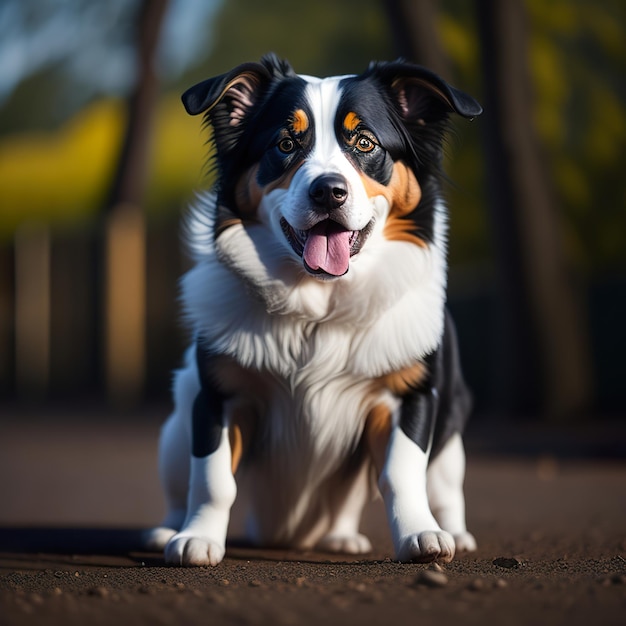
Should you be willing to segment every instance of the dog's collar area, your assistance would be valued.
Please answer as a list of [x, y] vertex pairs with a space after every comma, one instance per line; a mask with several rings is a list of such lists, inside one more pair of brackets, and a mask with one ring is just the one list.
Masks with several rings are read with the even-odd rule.
[[373, 220], [363, 229], [359, 231], [350, 231], [333, 220], [327, 219], [320, 222], [308, 230], [301, 230], [293, 228], [285, 219], [281, 218], [281, 227], [287, 240], [296, 254], [303, 259], [303, 263], [306, 270], [317, 277], [326, 278], [340, 277], [346, 274], [349, 268], [350, 259], [359, 252], [373, 227]]

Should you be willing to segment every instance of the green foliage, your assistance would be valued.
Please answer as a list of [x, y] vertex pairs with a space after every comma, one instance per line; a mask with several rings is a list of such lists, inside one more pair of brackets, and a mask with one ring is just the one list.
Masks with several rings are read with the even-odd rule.
[[626, 45], [624, 40], [625, 6], [622, 0], [606, 0], [602, 3], [591, 3], [580, 0], [529, 0], [528, 5], [531, 20], [530, 65], [534, 82], [536, 107], [535, 116], [537, 128], [546, 150], [547, 163], [562, 212], [566, 245], [570, 257], [579, 267], [591, 270], [626, 266], [626, 249], [623, 243], [624, 217], [626, 198], [622, 161], [626, 150], [626, 86], [622, 78], [626, 75]]
[[363, 71], [372, 59], [386, 59], [394, 54], [386, 17], [380, 2], [376, 0], [324, 0], [296, 3], [285, 0], [273, 0], [260, 2], [253, 0], [228, 0], [218, 18], [213, 49], [208, 65], [209, 70], [224, 71], [239, 63], [258, 59], [266, 53], [271, 51], [289, 60], [298, 72], [319, 75], [329, 75]]

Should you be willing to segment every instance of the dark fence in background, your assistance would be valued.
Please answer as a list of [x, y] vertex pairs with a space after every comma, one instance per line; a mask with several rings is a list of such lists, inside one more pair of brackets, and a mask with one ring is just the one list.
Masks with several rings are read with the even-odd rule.
[[[168, 397], [172, 368], [179, 364], [186, 337], [179, 319], [177, 296], [178, 279], [186, 267], [175, 220], [156, 222], [144, 227], [143, 218], [135, 216], [112, 225], [112, 219], [104, 228], [96, 225], [78, 230], [55, 230], [39, 225], [23, 226], [11, 242], [0, 245], [0, 394], [3, 399], [25, 403], [53, 400], [110, 399], [113, 404], [129, 405]], [[110, 260], [115, 255], [117, 284], [111, 279]], [[117, 250], [106, 252], [111, 240], [116, 242]], [[117, 229], [112, 237], [104, 237], [106, 229]]]

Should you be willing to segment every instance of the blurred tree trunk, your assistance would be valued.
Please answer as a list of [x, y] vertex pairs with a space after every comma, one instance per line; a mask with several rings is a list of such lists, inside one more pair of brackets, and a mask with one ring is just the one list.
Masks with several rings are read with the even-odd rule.
[[104, 289], [102, 306], [104, 345], [104, 372], [109, 400], [119, 406], [133, 405], [140, 399], [144, 386], [146, 363], [146, 306], [145, 219], [143, 204], [149, 164], [150, 141], [158, 92], [158, 82], [154, 65], [161, 27], [168, 3], [168, 0], [143, 0], [138, 11], [136, 26], [136, 79], [135, 86], [127, 101], [127, 123], [113, 179], [104, 209], [106, 222], [104, 232]]
[[502, 391], [500, 401], [508, 409], [533, 409], [539, 400], [545, 412], [552, 417], [562, 417], [588, 409], [591, 398], [591, 360], [582, 306], [569, 274], [562, 248], [558, 210], [534, 125], [532, 88], [528, 64], [528, 22], [523, 0], [477, 0], [477, 16], [482, 49], [482, 70], [485, 89], [483, 127], [485, 131], [488, 183], [499, 280], [501, 308], [497, 356], [495, 366]]
[[388, 16], [396, 49], [396, 55], [429, 68], [444, 78], [449, 78], [449, 63], [436, 29], [435, 24], [438, 11], [438, 0], [383, 0], [383, 4]]
[[158, 90], [158, 81], [154, 67], [154, 61], [159, 39], [161, 26], [169, 0], [143, 0], [138, 13], [136, 31], [136, 79], [135, 86], [127, 102], [127, 123], [120, 154], [106, 204], [105, 210], [110, 210], [123, 203], [138, 206], [142, 204], [149, 160], [150, 136]]

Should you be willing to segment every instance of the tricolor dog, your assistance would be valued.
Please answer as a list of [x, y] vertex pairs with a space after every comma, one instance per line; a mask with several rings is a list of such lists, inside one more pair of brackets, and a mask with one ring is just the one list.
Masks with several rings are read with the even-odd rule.
[[188, 114], [203, 114], [211, 135], [215, 188], [199, 199], [188, 223], [188, 238], [195, 265], [182, 279], [182, 305], [194, 339], [174, 383], [175, 410], [163, 428], [160, 445], [160, 471], [170, 509], [162, 525], [149, 532], [148, 545], [164, 550], [166, 562], [184, 566], [216, 564], [223, 559], [233, 503], [245, 512], [244, 538], [256, 545], [361, 553], [371, 550], [370, 541], [358, 531], [362, 508], [379, 490], [384, 500], [396, 558], [402, 561], [450, 561], [457, 550], [475, 550], [475, 540], [466, 530], [463, 493], [464, 455], [461, 434], [471, 404], [460, 371], [455, 332], [446, 310], [446, 210], [441, 191], [442, 142], [450, 113], [472, 118], [482, 113], [478, 103], [428, 70], [405, 62], [373, 63], [363, 74], [323, 78], [297, 75], [288, 64], [271, 55], [195, 85], [182, 96]]

